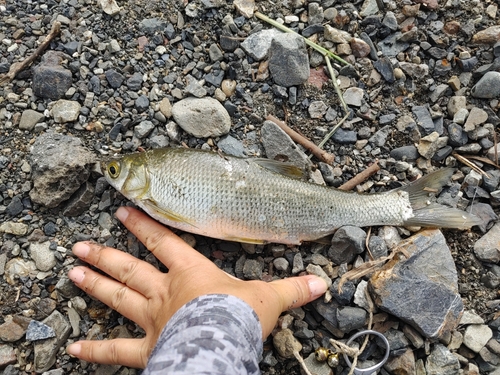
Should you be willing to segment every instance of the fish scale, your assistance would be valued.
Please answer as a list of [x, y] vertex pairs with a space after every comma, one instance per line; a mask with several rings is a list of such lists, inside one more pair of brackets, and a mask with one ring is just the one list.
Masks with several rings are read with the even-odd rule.
[[[156, 219], [166, 224], [185, 231], [222, 239], [254, 243], [276, 242], [290, 244], [296, 244], [321, 238], [332, 233], [339, 227], [345, 225], [367, 226], [376, 225], [411, 225], [467, 227], [473, 225], [476, 219], [465, 212], [438, 205], [427, 205], [428, 194], [422, 191], [424, 187], [440, 188], [450, 176], [449, 171], [445, 169], [428, 176], [419, 183], [404, 188], [376, 194], [356, 194], [306, 182], [289, 176], [293, 168], [272, 160], [228, 157], [215, 153], [181, 148], [177, 149], [157, 149], [142, 153], [126, 155], [103, 165], [105, 175], [110, 184]], [[116, 168], [118, 173], [112, 173], [111, 167]], [[418, 211], [412, 207], [423, 206]]]

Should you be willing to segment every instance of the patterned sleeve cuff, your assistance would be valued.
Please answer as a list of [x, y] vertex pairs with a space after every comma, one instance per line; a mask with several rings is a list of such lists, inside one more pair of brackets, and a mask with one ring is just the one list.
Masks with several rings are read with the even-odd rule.
[[258, 363], [262, 354], [262, 330], [257, 315], [249, 305], [237, 297], [219, 294], [212, 294], [198, 297], [189, 302], [176, 312], [164, 328], [152, 353], [144, 374], [156, 375], [161, 373], [178, 374], [233, 374], [237, 375], [260, 374]]

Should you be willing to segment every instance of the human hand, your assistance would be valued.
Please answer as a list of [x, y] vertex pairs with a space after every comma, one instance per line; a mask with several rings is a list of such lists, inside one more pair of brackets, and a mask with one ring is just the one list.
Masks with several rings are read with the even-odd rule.
[[105, 364], [118, 364], [131, 367], [144, 368], [162, 330], [174, 313], [186, 303], [199, 296], [207, 294], [226, 294], [238, 297], [250, 305], [259, 317], [264, 338], [270, 334], [280, 314], [285, 310], [303, 305], [315, 299], [325, 292], [327, 288], [325, 281], [316, 276], [311, 275], [278, 280], [267, 283], [262, 281], [242, 281], [226, 273], [168, 229], [139, 211], [129, 207], [120, 207], [115, 216], [169, 269], [168, 273], [162, 273], [153, 266], [119, 250], [88, 242], [80, 242], [74, 245], [73, 253], [84, 261], [100, 269], [111, 277], [107, 277], [86, 267], [78, 266], [69, 271], [68, 276], [77, 286], [145, 329], [146, 334], [144, 338], [136, 339], [118, 339], [98, 341], [79, 341], [68, 346], [67, 352], [83, 360]]

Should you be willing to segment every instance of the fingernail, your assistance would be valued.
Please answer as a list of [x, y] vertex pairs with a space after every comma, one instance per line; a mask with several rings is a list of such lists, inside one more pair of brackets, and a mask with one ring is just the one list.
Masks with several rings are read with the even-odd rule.
[[68, 272], [68, 275], [69, 279], [78, 284], [82, 282], [85, 276], [85, 273], [81, 268], [77, 267], [72, 269]]
[[69, 345], [66, 350], [68, 354], [75, 356], [78, 356], [81, 352], [81, 345], [76, 343]]
[[326, 281], [319, 277], [316, 276], [312, 277], [308, 280], [308, 285], [312, 298], [316, 298], [325, 293], [327, 289], [327, 285]]
[[87, 243], [81, 242], [77, 243], [73, 246], [73, 254], [79, 257], [80, 258], [85, 259], [88, 255], [90, 251], [90, 247]]
[[128, 209], [124, 207], [119, 207], [115, 214], [115, 217], [122, 222], [124, 222], [127, 218], [129, 214], [129, 213]]

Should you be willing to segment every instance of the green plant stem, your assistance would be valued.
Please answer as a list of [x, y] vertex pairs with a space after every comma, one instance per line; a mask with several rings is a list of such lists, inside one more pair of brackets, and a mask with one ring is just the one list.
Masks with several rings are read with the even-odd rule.
[[331, 78], [333, 84], [336, 92], [341, 102], [345, 112], [347, 114], [349, 113], [349, 109], [344, 99], [341, 91], [339, 86], [337, 82], [337, 79], [333, 70], [330, 60], [328, 56], [324, 56]]

